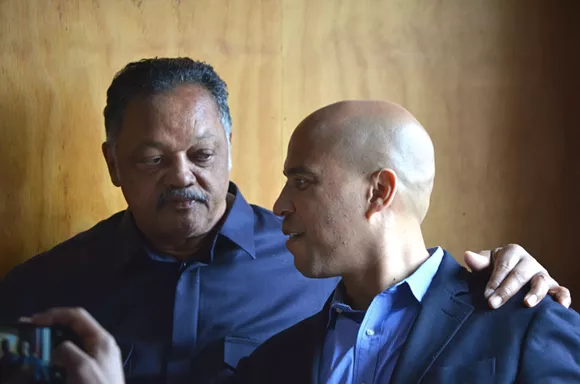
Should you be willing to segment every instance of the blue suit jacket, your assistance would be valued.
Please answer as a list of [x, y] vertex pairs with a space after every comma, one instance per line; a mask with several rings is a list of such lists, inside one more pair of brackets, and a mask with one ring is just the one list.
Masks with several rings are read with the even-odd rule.
[[[580, 383], [580, 316], [573, 310], [567, 309], [548, 298], [542, 301], [533, 309], [524, 307], [523, 300], [525, 289], [497, 310], [490, 310], [483, 294], [487, 277], [480, 277], [465, 270], [446, 252], [440, 267], [422, 302], [422, 307], [410, 332], [391, 379], [391, 383], [471, 383]], [[322, 311], [269, 339], [249, 357], [240, 362], [236, 376], [238, 383], [319, 383], [318, 377], [321, 353], [325, 339], [329, 300]]]

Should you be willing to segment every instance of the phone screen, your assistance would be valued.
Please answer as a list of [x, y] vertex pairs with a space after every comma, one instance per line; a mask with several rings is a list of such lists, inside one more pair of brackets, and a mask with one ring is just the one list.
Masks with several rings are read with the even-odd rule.
[[39, 327], [29, 324], [16, 324], [14, 325], [0, 325], [0, 384], [17, 384], [24, 383], [28, 384], [55, 383], [63, 382], [62, 371], [51, 364], [51, 356], [54, 348], [62, 339], [62, 332], [57, 329], [46, 327]]

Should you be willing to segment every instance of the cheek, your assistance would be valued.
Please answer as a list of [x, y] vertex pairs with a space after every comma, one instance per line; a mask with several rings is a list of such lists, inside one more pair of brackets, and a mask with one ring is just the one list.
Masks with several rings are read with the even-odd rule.
[[163, 187], [157, 175], [148, 175], [134, 174], [129, 177], [125, 177], [121, 179], [121, 186], [124, 194], [129, 203], [137, 204], [141, 205], [155, 203], [163, 191]]
[[197, 187], [202, 189], [209, 194], [211, 199], [220, 199], [224, 198], [228, 190], [229, 184], [229, 174], [226, 169], [225, 171], [220, 168], [219, 170], [205, 170], [198, 172], [194, 173], [196, 180]]
[[320, 230], [318, 234], [323, 241], [333, 250], [339, 250], [346, 247], [347, 248], [357, 242], [357, 234], [361, 225], [361, 218], [360, 207], [356, 202], [345, 199], [341, 199], [340, 196], [336, 196], [332, 203], [327, 207], [325, 207], [325, 214], [320, 216], [319, 224]]
[[340, 241], [340, 232], [336, 218], [330, 209], [332, 207], [328, 207], [320, 205], [313, 205], [304, 208], [303, 212], [307, 214], [301, 217], [301, 222], [305, 224], [305, 229], [308, 235], [309, 243], [315, 247], [319, 247], [326, 253], [331, 251], [336, 248], [336, 243]]

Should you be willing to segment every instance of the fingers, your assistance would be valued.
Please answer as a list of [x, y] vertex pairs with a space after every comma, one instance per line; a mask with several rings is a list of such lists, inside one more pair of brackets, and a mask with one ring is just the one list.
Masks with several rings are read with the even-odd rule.
[[565, 287], [560, 286], [549, 274], [542, 272], [532, 277], [531, 282], [531, 287], [530, 291], [526, 296], [524, 300], [525, 304], [530, 307], [533, 307], [548, 295], [552, 296], [557, 302], [567, 308], [571, 305], [571, 292]]
[[548, 294], [551, 296], [559, 303], [567, 308], [569, 308], [571, 304], [571, 295], [570, 291], [567, 288], [560, 286], [548, 290]]
[[492, 258], [494, 252], [501, 248], [497, 248], [494, 250], [483, 250], [477, 253], [478, 255], [486, 257], [487, 259], [491, 259], [491, 256]]
[[526, 251], [522, 248], [518, 246], [509, 245], [503, 248], [497, 248], [491, 252], [491, 261], [493, 269], [484, 294], [488, 300], [502, 284], [506, 278], [521, 260], [521, 255], [517, 247], [521, 248], [524, 253]]
[[56, 324], [69, 328], [82, 340], [85, 348], [91, 355], [99, 345], [108, 343], [108, 338], [112, 338], [108, 333], [87, 311], [82, 308], [55, 308], [46, 312], [32, 316], [31, 321], [36, 324], [49, 326]]
[[530, 282], [531, 286], [530, 290], [524, 299], [525, 304], [529, 307], [533, 307], [539, 302], [544, 299], [549, 290], [553, 288], [557, 288], [559, 286], [557, 282], [546, 273], [544, 272], [540, 272], [533, 276]]
[[124, 383], [122, 360], [120, 351], [113, 338], [104, 338], [104, 344], [98, 345], [93, 353], [86, 353], [69, 341], [63, 342], [55, 351], [53, 362], [58, 365], [64, 368], [67, 376], [67, 383], [90, 384], [95, 383], [120, 384]]
[[[512, 267], [511, 264], [499, 264], [502, 271], [507, 269], [508, 275], [488, 298], [489, 303], [492, 308], [498, 308], [511, 298], [525, 286], [532, 278], [538, 272], [539, 264], [527, 260], [519, 263]], [[547, 285], [543, 283], [538, 285], [538, 290], [536, 295], [536, 299], [540, 299], [539, 295], [543, 298], [541, 290], [543, 286], [545, 288], [544, 297], [547, 290]], [[534, 301], [531, 297], [530, 301]], [[548, 277], [547, 272], [544, 271]]]
[[94, 383], [105, 383], [106, 379], [103, 375], [100, 369], [93, 359], [70, 341], [64, 341], [54, 352], [53, 359], [53, 363], [65, 369], [67, 381], [67, 383], [89, 384]]
[[522, 247], [515, 244], [511, 244], [493, 251], [491, 257], [494, 268], [484, 294], [492, 308], [498, 308], [520, 291], [529, 282], [531, 287], [524, 299], [525, 305], [532, 307], [541, 301], [548, 294], [563, 306], [567, 307], [571, 306], [571, 296], [568, 289], [560, 286], [550, 275], [543, 266]]
[[79, 383], [124, 383], [123, 370], [120, 350], [114, 339], [88, 312], [81, 308], [55, 308], [44, 313], [33, 316], [31, 320], [35, 324], [48, 326], [56, 324], [67, 327], [81, 339], [86, 353], [69, 341], [62, 343], [55, 353], [55, 357], [65, 369], [68, 376], [70, 371], [72, 376], [77, 378]]
[[41, 325], [49, 325], [58, 324], [69, 328], [82, 338], [96, 336], [106, 332], [90, 314], [84, 308], [54, 308], [43, 313], [35, 315], [31, 318], [32, 322]]
[[491, 265], [490, 259], [490, 255], [479, 254], [471, 251], [466, 251], [464, 254], [464, 260], [468, 268], [473, 272], [479, 272], [487, 268]]
[[113, 337], [83, 308], [55, 308], [46, 312], [35, 315], [31, 318], [32, 322], [38, 325], [60, 325], [69, 328], [82, 342], [84, 348], [90, 356], [98, 360], [111, 353], [115, 353], [116, 344]]

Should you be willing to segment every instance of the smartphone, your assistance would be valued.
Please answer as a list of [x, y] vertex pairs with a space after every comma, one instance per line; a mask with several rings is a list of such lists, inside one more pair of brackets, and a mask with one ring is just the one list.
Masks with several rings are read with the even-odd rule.
[[41, 327], [26, 323], [0, 325], [0, 384], [18, 384], [22, 383], [31, 384], [64, 383], [64, 372], [52, 364], [51, 360], [54, 349], [63, 341], [72, 339], [71, 334], [67, 329], [58, 327]]

